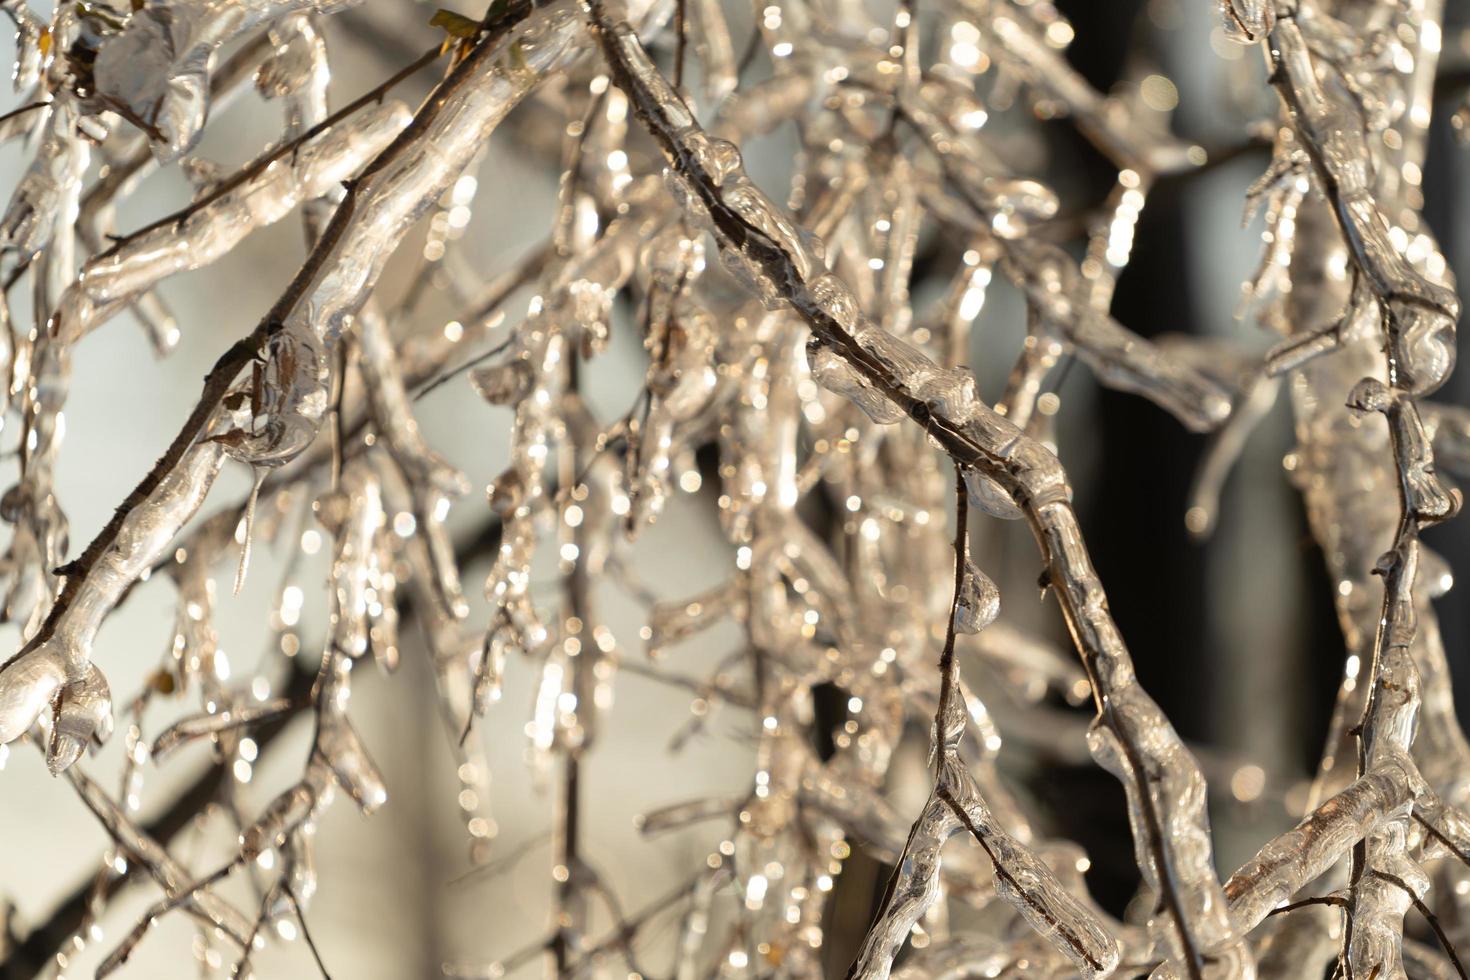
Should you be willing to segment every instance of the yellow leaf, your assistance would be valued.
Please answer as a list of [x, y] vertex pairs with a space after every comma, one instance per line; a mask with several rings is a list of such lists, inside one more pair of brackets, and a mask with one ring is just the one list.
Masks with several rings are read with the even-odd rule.
[[480, 22], [455, 12], [440, 8], [431, 18], [430, 25], [441, 28], [448, 34], [454, 37], [467, 40], [475, 39], [481, 28]]

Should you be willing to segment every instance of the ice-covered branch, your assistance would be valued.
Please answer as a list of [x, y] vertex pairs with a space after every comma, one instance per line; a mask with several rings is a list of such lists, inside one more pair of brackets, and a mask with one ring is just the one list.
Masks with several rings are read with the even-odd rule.
[[[0, 744], [17, 738], [64, 686], [76, 706], [68, 713], [81, 724], [110, 712], [91, 665], [91, 641], [104, 616], [138, 575], [151, 566], [206, 496], [226, 453], [256, 466], [278, 466], [303, 451], [315, 437], [326, 412], [331, 347], [364, 302], [395, 243], [462, 171], [487, 135], [546, 72], [564, 66], [580, 54], [575, 13], [553, 6], [534, 13], [525, 5], [504, 16], [448, 74], [404, 129], [355, 179], [306, 264], [256, 330], [225, 353], [207, 377], [200, 402], [168, 450], [91, 545], [62, 571], [67, 581], [48, 620], [26, 650], [0, 668]], [[258, 407], [253, 397], [226, 399], [240, 371], [259, 359], [272, 394]], [[86, 745], [73, 737], [51, 755], [53, 767], [65, 768]], [[244, 411], [243, 427], [233, 416]], [[530, 14], [529, 25], [515, 26]]]
[[745, 177], [736, 146], [707, 136], [656, 69], [629, 28], [596, 2], [589, 7], [609, 68], [671, 164], [671, 188], [692, 215], [712, 231], [730, 269], [769, 304], [789, 304], [813, 330], [812, 371], [818, 382], [855, 400], [876, 422], [892, 422], [908, 414], [961, 464], [997, 482], [1027, 514], [1092, 682], [1099, 709], [1093, 753], [1126, 783], [1140, 866], [1163, 898], [1166, 912], [1156, 933], [1165, 957], [1180, 960], [1186, 975], [1205, 977], [1207, 957], [1225, 972], [1248, 968], [1250, 953], [1232, 929], [1212, 867], [1202, 776], [1163, 715], [1138, 685], [1077, 528], [1064, 471], [1052, 455], [978, 401], [971, 378], [938, 367], [921, 352], [865, 320], [843, 281], [825, 271], [820, 244], [801, 231]]

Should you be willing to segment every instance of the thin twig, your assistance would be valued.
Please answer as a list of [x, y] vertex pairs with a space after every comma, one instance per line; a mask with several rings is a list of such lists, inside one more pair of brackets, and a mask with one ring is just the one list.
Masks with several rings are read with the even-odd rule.
[[1349, 903], [1345, 897], [1334, 895], [1311, 897], [1275, 908], [1267, 913], [1268, 917], [1291, 912], [1308, 906], [1329, 906], [1346, 908]]
[[308, 926], [303, 909], [289, 881], [283, 879], [282, 884], [283, 891], [292, 906], [302, 931], [302, 936], [311, 952], [318, 968], [325, 980], [331, 980], [330, 975], [325, 965], [319, 949]]
[[687, 6], [688, 0], [676, 0], [676, 14], [675, 18], [676, 46], [674, 61], [674, 86], [676, 90], [683, 90], [687, 40]]

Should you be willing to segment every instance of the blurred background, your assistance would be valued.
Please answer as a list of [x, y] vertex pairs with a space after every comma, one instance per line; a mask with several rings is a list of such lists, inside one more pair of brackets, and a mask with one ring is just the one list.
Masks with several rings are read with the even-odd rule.
[[[1185, 532], [1186, 494], [1205, 443], [1145, 400], [1098, 390], [1082, 366], [1063, 379], [1059, 447], [1075, 483], [1086, 537], [1144, 685], [1208, 761], [1220, 865], [1228, 872], [1301, 812], [1344, 659], [1325, 572], [1281, 463], [1293, 443], [1286, 399], [1255, 434], [1228, 485], [1215, 537], [1201, 545]], [[340, 802], [326, 813], [318, 839], [319, 890], [307, 917], [333, 977], [433, 977], [445, 962], [486, 962], [509, 955], [546, 935], [554, 800], [525, 764], [532, 667], [512, 660], [504, 697], [476, 732], [489, 755], [494, 833], [485, 868], [475, 872], [456, 801], [455, 761], [438, 719], [432, 675], [411, 627], [397, 675], [358, 671], [352, 714], [385, 775], [390, 802], [370, 820]], [[1257, 52], [1223, 44], [1212, 4], [1187, 0], [1056, 0], [1077, 31], [1067, 57], [1101, 91], [1122, 90], [1152, 77], [1156, 97], [1177, 102], [1174, 132], [1217, 153], [1218, 163], [1156, 187], [1138, 225], [1134, 257], [1118, 287], [1113, 315], [1144, 337], [1174, 332], [1225, 337], [1255, 351], [1274, 339], [1233, 314], [1259, 254], [1259, 227], [1240, 224], [1245, 191], [1268, 161], [1245, 125], [1272, 105]], [[71, 521], [73, 553], [90, 539], [166, 445], [198, 396], [200, 377], [226, 347], [253, 327], [304, 258], [300, 223], [289, 219], [253, 235], [218, 265], [160, 287], [183, 332], [177, 352], [161, 361], [126, 314], [78, 346], [57, 490]], [[728, 832], [716, 821], [647, 840], [634, 825], [639, 812], [683, 799], [744, 794], [753, 773], [751, 717], [726, 707], [677, 752], [669, 744], [691, 715], [689, 694], [623, 671], [603, 735], [584, 763], [588, 856], [632, 911], [685, 880]], [[50, 778], [37, 751], [17, 743], [0, 774], [0, 903], [14, 903], [8, 926], [21, 943], [0, 977], [52, 971], [62, 925], [95, 874], [109, 841], [65, 780]], [[1120, 785], [1093, 765], [1003, 753], [1003, 764], [1043, 827], [1082, 842], [1093, 861], [1088, 881], [1103, 904], [1120, 913], [1137, 885]], [[462, 255], [489, 278], [540, 241], [550, 224], [559, 165], [519, 144], [556, 121], [531, 109], [491, 141]], [[506, 465], [510, 412], [486, 406], [463, 381], [442, 387], [416, 407], [429, 442], [468, 474], [477, 490], [456, 504], [450, 523], [472, 560], [463, 570], [474, 623], [489, 618], [479, 591], [492, 549], [475, 545], [490, 519], [481, 490]], [[633, 552], [642, 579], [660, 598], [681, 598], [725, 579], [733, 562], [712, 505], [717, 483], [709, 464], [702, 489], [680, 495]], [[372, 2], [324, 22], [334, 66], [333, 106], [345, 103], [435, 43], [431, 4]], [[97, 651], [121, 704], [140, 687], [172, 637], [175, 592], [162, 581], [140, 588], [104, 629]], [[1439, 107], [1424, 182], [1427, 217], [1461, 282], [1470, 279], [1470, 154], [1448, 131], [1449, 104]], [[1000, 586], [1007, 620], [1065, 643], [1054, 602], [1037, 600], [1038, 558], [1023, 529], [976, 523], [977, 560]], [[1031, 160], [1078, 214], [1102, 202], [1116, 174], [1064, 121], [1015, 132], [1014, 158]], [[138, 820], [173, 839], [180, 855], [217, 853], [218, 828], [201, 830], [178, 819], [180, 794], [208, 795], [214, 765], [204, 745], [145, 775]], [[245, 670], [261, 655], [285, 552], [260, 546], [243, 593], [219, 601], [219, 631], [230, 659]], [[858, 851], [832, 892], [827, 975], [842, 976], [890, 870]], [[986, 396], [996, 398], [1024, 332], [1024, 303], [997, 280], [975, 332], [972, 359]], [[233, 168], [278, 136], [280, 110], [249, 94], [213, 118], [197, 155]], [[592, 404], [605, 422], [627, 410], [644, 375], [640, 337], [624, 328], [588, 376]], [[177, 914], [159, 924], [120, 976], [195, 977], [193, 925]], [[310, 720], [301, 716], [262, 750], [246, 798], [256, 811], [299, 770], [309, 746]], [[151, 886], [127, 888], [99, 923], [104, 939], [72, 955], [67, 975], [84, 976], [157, 896]], [[1454, 590], [1438, 606], [1463, 713], [1470, 708], [1470, 610]], [[125, 231], [188, 202], [190, 190], [172, 169], [149, 179], [118, 214]], [[746, 147], [756, 181], [776, 194], [789, 178], [796, 137], [785, 129]], [[644, 609], [611, 585], [596, 596], [627, 656], [639, 656]], [[923, 800], [926, 733], [913, 731], [893, 797], [909, 813]], [[274, 943], [254, 961], [261, 977], [313, 976], [313, 963], [300, 941]], [[728, 626], [678, 649], [679, 670], [701, 675], [740, 641]], [[953, 244], [925, 242], [918, 265], [917, 296], [935, 295], [954, 262]], [[1427, 539], [1457, 570], [1470, 567], [1470, 522], [1462, 519], [1432, 530]], [[422, 238], [411, 239], [378, 290], [397, 298], [422, 274]], [[1451, 3], [1444, 63], [1470, 64], [1467, 4]], [[117, 739], [82, 766], [114, 791], [122, 752]], [[249, 487], [243, 468], [220, 482], [204, 513], [238, 501]], [[0, 186], [13, 188], [26, 158], [15, 143], [0, 149]], [[664, 971], [672, 921], [645, 937], [651, 969]], [[1461, 370], [1437, 398], [1470, 402], [1470, 372]], [[413, 330], [455, 314], [449, 303], [431, 298]], [[424, 72], [394, 93], [412, 105], [433, 80]], [[730, 8], [734, 37], [747, 36], [749, 11]], [[321, 636], [309, 598], [301, 631]], [[4, 627], [0, 652], [19, 646], [15, 628]], [[1261, 101], [1240, 100], [1242, 79]]]

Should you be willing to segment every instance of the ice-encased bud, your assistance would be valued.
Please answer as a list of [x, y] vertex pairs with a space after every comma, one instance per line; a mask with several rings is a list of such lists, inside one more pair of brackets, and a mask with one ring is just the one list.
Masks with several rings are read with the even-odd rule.
[[478, 369], [471, 373], [471, 381], [476, 391], [484, 400], [493, 405], [513, 405], [525, 398], [535, 383], [535, 372], [528, 361], [518, 358], [506, 363]]
[[967, 559], [954, 609], [954, 626], [957, 632], [976, 635], [996, 620], [1000, 610], [1000, 593], [994, 582], [972, 562]]
[[726, 140], [707, 136], [702, 133], [690, 138], [693, 159], [715, 186], [723, 185], [727, 179], [740, 173], [742, 168], [742, 158], [737, 145]]

